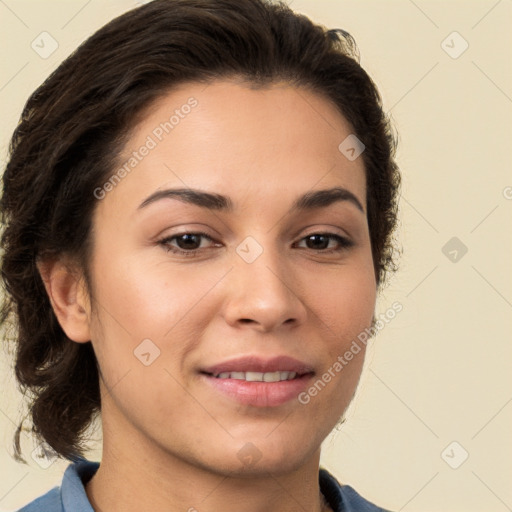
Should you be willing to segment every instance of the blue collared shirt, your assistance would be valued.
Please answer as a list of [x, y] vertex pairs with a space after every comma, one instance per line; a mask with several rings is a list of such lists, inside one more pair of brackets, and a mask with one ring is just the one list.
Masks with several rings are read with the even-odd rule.
[[[61, 485], [55, 487], [40, 497], [21, 508], [18, 512], [94, 512], [85, 492], [84, 484], [93, 476], [99, 467], [99, 463], [82, 459], [77, 462], [70, 464], [65, 471]], [[342, 485], [326, 470], [320, 467], [319, 476], [320, 490], [334, 512], [389, 512], [372, 504], [363, 498], [351, 487], [347, 485]]]

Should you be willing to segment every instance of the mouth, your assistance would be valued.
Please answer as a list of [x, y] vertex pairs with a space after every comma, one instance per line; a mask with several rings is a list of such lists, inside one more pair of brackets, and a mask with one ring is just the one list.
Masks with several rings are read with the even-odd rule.
[[274, 382], [280, 380], [288, 380], [305, 374], [314, 372], [314, 368], [307, 363], [285, 355], [276, 356], [271, 358], [265, 358], [255, 355], [248, 355], [224, 361], [202, 369], [200, 373], [205, 373], [218, 378], [228, 378], [228, 374], [233, 378], [242, 380]]
[[276, 407], [296, 398], [307, 387], [315, 373], [313, 367], [303, 362], [287, 356], [280, 356], [269, 359], [265, 359], [255, 356], [249, 356], [223, 362], [204, 369], [199, 372], [204, 380], [210, 387], [231, 399], [239, 403], [256, 407]]

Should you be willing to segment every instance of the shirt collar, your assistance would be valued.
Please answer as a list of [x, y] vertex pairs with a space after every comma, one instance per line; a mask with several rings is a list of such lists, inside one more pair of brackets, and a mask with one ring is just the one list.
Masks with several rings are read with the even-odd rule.
[[85, 484], [95, 473], [99, 467], [99, 463], [90, 461], [83, 459], [79, 459], [78, 461], [68, 466], [64, 474], [61, 489], [61, 495], [64, 512], [94, 512], [85, 491]]

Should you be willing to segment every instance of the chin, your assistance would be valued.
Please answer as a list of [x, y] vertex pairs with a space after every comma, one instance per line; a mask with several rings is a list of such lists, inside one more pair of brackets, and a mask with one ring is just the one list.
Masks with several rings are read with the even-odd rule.
[[[268, 477], [269, 473], [276, 476], [292, 473], [300, 468], [318, 452], [319, 458], [320, 447], [308, 447], [306, 443], [297, 442], [292, 444], [283, 439], [279, 444], [270, 442], [263, 438], [236, 444], [240, 447], [234, 451], [228, 450], [223, 451], [222, 458], [215, 467], [215, 471], [228, 476], [244, 478]], [[230, 452], [230, 456], [228, 460], [225, 455]]]

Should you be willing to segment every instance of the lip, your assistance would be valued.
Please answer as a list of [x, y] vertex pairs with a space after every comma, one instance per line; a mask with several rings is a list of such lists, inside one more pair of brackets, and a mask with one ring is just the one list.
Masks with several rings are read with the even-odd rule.
[[[264, 359], [257, 356], [245, 356], [220, 363], [201, 370], [201, 378], [210, 386], [217, 391], [241, 404], [257, 407], [277, 407], [297, 398], [300, 393], [306, 389], [315, 373], [312, 367], [306, 363], [287, 356], [280, 356], [269, 359]], [[285, 371], [292, 371], [297, 373], [296, 379], [274, 382], [248, 381], [236, 379], [221, 379], [216, 377], [219, 373], [228, 372], [273, 372], [278, 370]]]
[[312, 378], [313, 374], [305, 374], [300, 377], [290, 380], [275, 382], [248, 381], [233, 379], [222, 379], [204, 374], [200, 376], [214, 389], [226, 396], [241, 404], [257, 407], [276, 407], [298, 398], [299, 394], [307, 388]]
[[286, 371], [295, 372], [299, 375], [314, 372], [313, 366], [288, 356], [281, 355], [268, 359], [262, 358], [258, 356], [245, 356], [233, 359], [210, 366], [201, 370], [201, 372], [213, 375], [217, 375], [224, 372], [264, 372]]

